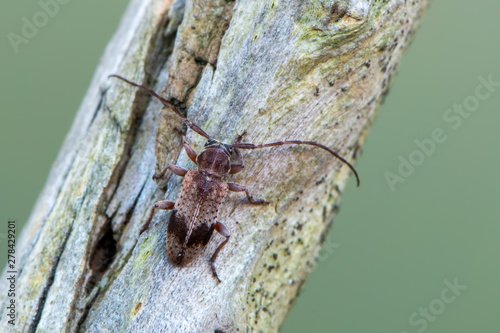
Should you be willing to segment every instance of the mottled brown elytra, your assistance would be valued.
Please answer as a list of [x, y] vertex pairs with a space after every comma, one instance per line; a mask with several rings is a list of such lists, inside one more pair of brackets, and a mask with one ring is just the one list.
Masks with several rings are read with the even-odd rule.
[[[197, 171], [184, 169], [176, 166], [166, 166], [157, 178], [163, 178], [167, 170], [184, 178], [179, 196], [176, 202], [166, 201], [157, 202], [152, 208], [148, 219], [141, 230], [141, 234], [147, 229], [157, 210], [173, 210], [167, 229], [167, 254], [172, 263], [178, 266], [183, 266], [189, 263], [200, 254], [209, 241], [214, 230], [226, 238], [216, 249], [210, 260], [213, 276], [220, 282], [214, 264], [217, 255], [228, 242], [230, 235], [227, 229], [221, 222], [217, 221], [218, 212], [226, 197], [228, 191], [239, 192], [244, 192], [251, 204], [269, 204], [265, 200], [253, 198], [244, 186], [238, 184], [223, 181], [222, 177], [228, 174], [235, 174], [241, 171], [244, 167], [242, 156], [239, 149], [257, 149], [285, 145], [309, 145], [324, 149], [347, 165], [353, 172], [356, 178], [358, 187], [360, 182], [355, 168], [347, 161], [329, 148], [316, 142], [308, 141], [289, 140], [258, 145], [240, 142], [245, 132], [239, 136], [234, 144], [226, 144], [213, 139], [199, 127], [191, 122], [171, 103], [163, 98], [147, 87], [130, 81], [118, 75], [110, 75], [138, 88], [145, 90], [176, 113], [188, 127], [207, 139], [204, 149], [198, 156], [184, 138], [184, 148], [188, 156], [198, 167]], [[235, 153], [239, 163], [231, 163], [231, 157]]]

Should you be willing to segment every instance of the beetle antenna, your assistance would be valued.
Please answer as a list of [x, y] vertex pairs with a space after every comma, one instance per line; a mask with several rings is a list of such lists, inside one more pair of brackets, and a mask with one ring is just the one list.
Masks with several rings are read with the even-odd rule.
[[184, 123], [194, 131], [209, 140], [212, 138], [209, 135], [199, 127], [193, 123], [188, 120], [173, 104], [160, 96], [157, 93], [145, 86], [128, 80], [118, 75], [113, 74], [108, 77], [114, 77], [119, 79], [131, 85], [146, 91], [161, 102], [165, 106], [171, 109], [182, 119]]
[[308, 145], [318, 147], [327, 151], [345, 164], [351, 169], [355, 176], [357, 181], [357, 185], [359, 188], [360, 180], [358, 174], [353, 165], [352, 165], [345, 159], [335, 152], [329, 148], [323, 145], [316, 142], [310, 141], [288, 140], [286, 141], [282, 141], [265, 144], [256, 145], [251, 143], [236, 143], [232, 144], [232, 148], [247, 149], [257, 149], [276, 146], [289, 145]]

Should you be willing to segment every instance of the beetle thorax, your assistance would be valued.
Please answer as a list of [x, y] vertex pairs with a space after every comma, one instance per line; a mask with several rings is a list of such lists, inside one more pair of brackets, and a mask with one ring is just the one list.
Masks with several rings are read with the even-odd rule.
[[198, 171], [220, 178], [229, 172], [231, 168], [230, 158], [227, 154], [224, 149], [218, 148], [207, 148], [197, 156]]

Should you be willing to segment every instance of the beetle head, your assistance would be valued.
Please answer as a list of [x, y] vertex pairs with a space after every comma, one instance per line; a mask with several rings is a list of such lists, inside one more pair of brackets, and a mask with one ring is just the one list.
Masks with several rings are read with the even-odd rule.
[[209, 139], [205, 145], [203, 152], [200, 153], [197, 158], [198, 170], [216, 177], [221, 177], [229, 172], [231, 168], [231, 163], [230, 158], [233, 152], [233, 149], [231, 145], [223, 143], [213, 139]]

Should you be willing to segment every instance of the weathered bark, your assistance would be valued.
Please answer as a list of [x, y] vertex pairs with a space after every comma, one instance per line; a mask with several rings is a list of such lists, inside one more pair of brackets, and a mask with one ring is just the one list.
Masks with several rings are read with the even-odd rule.
[[[222, 282], [219, 286], [212, 277], [207, 261], [222, 237], [215, 236], [197, 261], [181, 269], [172, 266], [165, 255], [165, 235], [169, 212], [158, 213], [149, 231], [137, 237], [153, 203], [165, 197], [174, 201], [182, 180], [174, 176], [162, 184], [167, 194], [161, 192], [151, 176], [168, 163], [191, 169], [195, 168], [183, 152], [180, 132], [187, 130], [175, 116], [141, 92], [107, 76], [114, 73], [150, 85], [185, 109], [188, 117], [216, 138], [229, 143], [246, 128], [246, 142], [262, 143], [286, 139], [313, 140], [328, 145], [353, 162], [358, 155], [377, 108], [389, 88], [392, 75], [428, 1], [389, 0], [385, 1], [280, 1], [171, 0], [134, 0], [105, 54], [57, 161], [19, 241], [17, 318], [16, 332], [223, 332], [277, 332], [313, 266], [337, 210], [337, 206], [350, 173], [347, 167], [324, 151], [307, 147], [284, 147], [244, 152], [246, 169], [230, 180], [246, 185], [255, 196], [271, 201], [269, 206], [250, 206], [242, 194], [232, 194], [218, 216], [233, 235], [216, 262]], [[200, 151], [204, 140], [188, 129], [187, 138]], [[10, 327], [2, 317], [0, 332]], [[5, 310], [6, 294], [1, 292], [1, 304]], [[0, 288], [5, 291], [6, 279], [4, 271]]]

